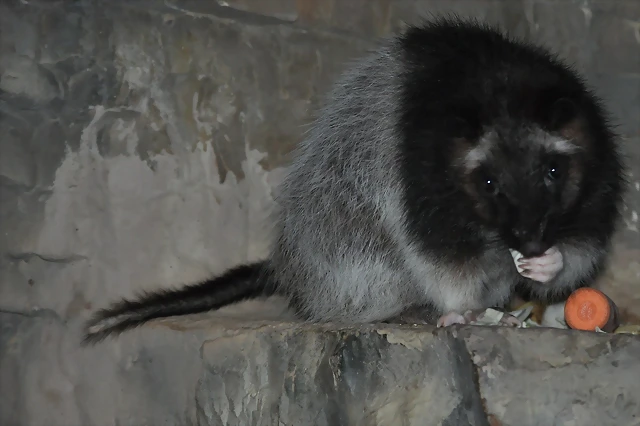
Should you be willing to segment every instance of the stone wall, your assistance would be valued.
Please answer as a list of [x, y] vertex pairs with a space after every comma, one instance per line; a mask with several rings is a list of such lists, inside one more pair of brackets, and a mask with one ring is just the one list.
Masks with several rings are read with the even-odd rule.
[[[193, 281], [238, 263], [263, 256], [268, 244], [273, 190], [318, 101], [336, 75], [353, 59], [373, 45], [373, 38], [394, 32], [421, 14], [453, 12], [498, 23], [515, 34], [543, 42], [574, 62], [608, 103], [623, 136], [631, 170], [630, 189], [612, 266], [601, 284], [630, 316], [640, 316], [640, 239], [638, 219], [640, 205], [640, 2], [629, 0], [225, 0], [111, 0], [107, 1], [1, 0], [0, 5], [0, 308], [3, 323], [0, 338], [0, 390], [4, 396], [0, 402], [0, 424], [136, 424], [128, 414], [126, 397], [113, 392], [118, 386], [117, 372], [130, 368], [130, 355], [146, 347], [112, 344], [102, 353], [77, 351], [78, 325], [94, 308], [137, 291]], [[169, 401], [184, 393], [163, 394], [161, 403], [142, 408], [143, 413], [158, 411]], [[154, 386], [151, 378], [133, 377], [140, 386]], [[95, 381], [107, 383], [111, 391], [92, 390]], [[158, 375], [162, 365], [144, 371]], [[175, 419], [192, 418], [180, 411]], [[107, 408], [91, 412], [100, 402]]]

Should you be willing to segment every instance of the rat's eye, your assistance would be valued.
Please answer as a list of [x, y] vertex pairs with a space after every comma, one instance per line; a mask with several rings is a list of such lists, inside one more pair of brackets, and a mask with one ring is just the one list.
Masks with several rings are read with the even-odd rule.
[[483, 177], [480, 183], [480, 184], [482, 188], [485, 193], [492, 196], [496, 196], [499, 192], [499, 189], [497, 183], [490, 177]]
[[553, 182], [557, 180], [561, 177], [562, 173], [562, 170], [560, 166], [557, 162], [551, 162], [548, 167], [546, 178]]

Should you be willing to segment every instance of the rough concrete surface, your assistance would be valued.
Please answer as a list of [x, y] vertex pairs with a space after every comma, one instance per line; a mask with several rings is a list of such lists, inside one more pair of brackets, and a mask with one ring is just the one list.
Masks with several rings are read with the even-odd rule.
[[[636, 360], [640, 349], [640, 336], [608, 335], [552, 329], [531, 330], [475, 327], [436, 330], [430, 327], [384, 326], [343, 327], [336, 325], [307, 325], [291, 322], [240, 319], [227, 313], [156, 321], [94, 348], [78, 349], [76, 339], [58, 319], [2, 314], [2, 381], [1, 424], [6, 425], [379, 425], [621, 425], [637, 425], [640, 421], [640, 366]], [[51, 348], [50, 340], [57, 340], [57, 349], [38, 354], [28, 348], [41, 345]], [[6, 384], [11, 380], [15, 386], [10, 390]]]
[[[453, 12], [501, 24], [512, 33], [545, 43], [577, 66], [609, 106], [628, 155], [630, 188], [611, 266], [600, 284], [630, 318], [640, 318], [640, 10], [638, 0], [109, 0], [0, 0], [0, 417], [0, 425], [98, 425], [229, 424], [294, 424], [315, 413], [314, 424], [394, 424], [419, 424], [425, 414], [446, 424], [638, 424], [632, 359], [639, 346], [631, 337], [609, 337], [546, 331], [530, 332], [463, 330], [456, 336], [423, 330], [394, 329], [386, 335], [375, 329], [311, 329], [284, 323], [240, 327], [250, 314], [268, 315], [263, 306], [247, 305], [238, 315], [187, 324], [187, 320], [159, 323], [88, 351], [78, 348], [78, 327], [96, 307], [134, 292], [194, 281], [244, 261], [263, 257], [269, 243], [273, 192], [315, 106], [340, 71], [381, 37], [429, 13]], [[278, 304], [268, 311], [274, 321], [287, 315]], [[521, 381], [544, 379], [543, 384], [522, 386]], [[552, 408], [533, 408], [537, 400]]]

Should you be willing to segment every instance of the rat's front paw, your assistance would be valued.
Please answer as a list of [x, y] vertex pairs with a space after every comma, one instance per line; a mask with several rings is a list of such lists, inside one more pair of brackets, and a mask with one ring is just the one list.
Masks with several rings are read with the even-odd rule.
[[516, 265], [521, 275], [525, 277], [542, 283], [546, 283], [553, 280], [563, 267], [563, 257], [561, 252], [556, 247], [552, 247], [539, 257], [525, 258], [520, 258], [516, 260]]

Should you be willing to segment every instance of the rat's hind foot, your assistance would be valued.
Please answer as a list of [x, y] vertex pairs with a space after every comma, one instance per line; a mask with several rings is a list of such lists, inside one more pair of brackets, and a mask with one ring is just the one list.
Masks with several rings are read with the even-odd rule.
[[467, 319], [462, 315], [454, 311], [452, 311], [440, 317], [437, 321], [437, 327], [447, 327], [456, 324], [461, 324], [463, 325], [468, 323]]
[[[437, 317], [433, 310], [425, 307], [414, 307], [408, 309], [400, 314], [383, 322], [385, 323], [402, 324], [420, 324], [435, 325], [438, 327], [447, 327], [456, 324], [464, 325], [476, 323], [480, 325], [495, 325], [517, 327], [521, 326], [521, 321], [512, 315], [499, 309], [482, 309], [468, 310], [461, 314], [455, 311], [451, 311], [444, 315]], [[498, 318], [499, 313], [503, 314]]]

